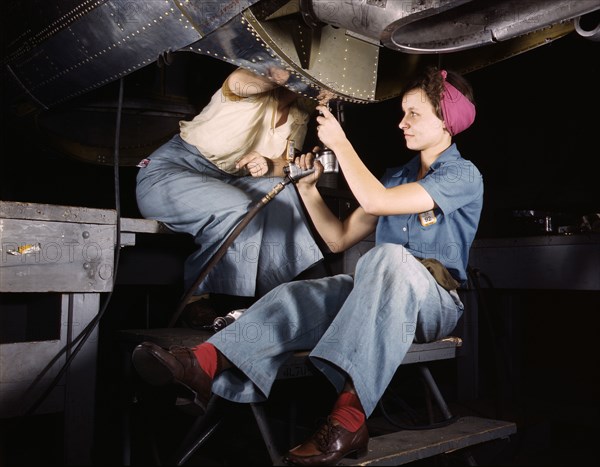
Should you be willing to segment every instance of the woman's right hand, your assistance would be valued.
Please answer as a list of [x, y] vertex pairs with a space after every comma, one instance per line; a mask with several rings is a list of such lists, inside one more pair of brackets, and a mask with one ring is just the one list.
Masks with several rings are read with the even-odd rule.
[[250, 176], [255, 177], [259, 177], [267, 175], [269, 173], [271, 162], [268, 158], [262, 155], [258, 152], [253, 150], [236, 161], [236, 169], [245, 169]]
[[315, 108], [321, 113], [316, 118], [317, 124], [317, 135], [320, 141], [326, 146], [335, 152], [338, 145], [342, 144], [348, 141], [345, 132], [338, 121], [326, 106], [320, 105]]

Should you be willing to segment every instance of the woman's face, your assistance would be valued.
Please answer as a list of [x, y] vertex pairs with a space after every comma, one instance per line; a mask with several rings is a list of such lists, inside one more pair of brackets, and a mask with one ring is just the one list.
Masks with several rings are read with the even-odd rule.
[[426, 94], [422, 89], [413, 89], [404, 94], [402, 101], [402, 108], [404, 115], [398, 126], [404, 133], [407, 148], [416, 151], [422, 151], [434, 147], [443, 142], [443, 139], [447, 138], [448, 133], [445, 132], [445, 126], [443, 121], [437, 117], [434, 108]]

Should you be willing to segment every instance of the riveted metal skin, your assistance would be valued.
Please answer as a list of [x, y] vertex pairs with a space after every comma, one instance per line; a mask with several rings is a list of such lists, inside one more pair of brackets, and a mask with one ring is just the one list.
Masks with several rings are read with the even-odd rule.
[[[292, 35], [283, 26], [281, 22], [260, 21], [250, 10], [246, 10], [243, 14], [235, 18], [208, 36], [186, 48], [188, 51], [211, 56], [250, 70], [257, 74], [265, 76], [269, 74], [269, 70], [275, 68], [286, 70], [291, 74], [285, 86], [305, 97], [316, 99], [322, 90], [332, 91], [339, 99], [358, 102], [374, 101], [377, 70], [378, 47], [360, 41], [330, 27], [323, 28], [319, 50], [314, 56], [309, 68], [303, 67], [304, 59], [295, 46]], [[362, 66], [355, 66], [357, 58]]]
[[[103, 86], [154, 62], [163, 54], [181, 49], [195, 42], [250, 6], [258, 0], [236, 0], [215, 2], [211, 0], [155, 0], [135, 2], [128, 0], [88, 0], [83, 2], [62, 1], [30, 1], [29, 9], [22, 11], [13, 11], [17, 18], [28, 15], [33, 18], [33, 26], [17, 36], [5, 49], [3, 66], [16, 91], [26, 94], [40, 106], [49, 108]], [[29, 18], [23, 18], [24, 24], [29, 24]], [[49, 15], [45, 18], [39, 16], [45, 13]]]
[[2, 69], [8, 105], [19, 108], [16, 113], [27, 113], [33, 107], [48, 109], [103, 86], [157, 61], [161, 65], [169, 65], [171, 52], [188, 51], [210, 56], [265, 75], [273, 67], [286, 69], [291, 74], [287, 87], [313, 100], [323, 91], [334, 93], [336, 99], [360, 103], [373, 103], [398, 96], [406, 82], [425, 66], [440, 63], [442, 54], [445, 67], [466, 73], [548, 43], [574, 31], [595, 41], [598, 31], [579, 28], [579, 17], [600, 10], [600, 0], [551, 0], [540, 2], [509, 0], [486, 2], [470, 0], [191, 0], [32, 0], [28, 2], [6, 2], [3, 18], [4, 37]]

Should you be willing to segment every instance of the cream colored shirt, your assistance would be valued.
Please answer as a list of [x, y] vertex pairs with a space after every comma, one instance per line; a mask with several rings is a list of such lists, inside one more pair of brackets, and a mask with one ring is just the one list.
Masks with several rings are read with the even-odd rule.
[[222, 170], [235, 175], [245, 175], [247, 171], [234, 168], [236, 161], [253, 150], [268, 158], [273, 159], [281, 157], [285, 152], [287, 140], [293, 138], [296, 148], [302, 148], [307, 130], [308, 114], [297, 107], [294, 102], [290, 108], [286, 122], [278, 127], [274, 127], [279, 119], [277, 112], [277, 89], [260, 94], [244, 98], [237, 96], [230, 91], [227, 82], [214, 94], [205, 108], [192, 121], [180, 121], [180, 135], [184, 141], [195, 146], [200, 153]]

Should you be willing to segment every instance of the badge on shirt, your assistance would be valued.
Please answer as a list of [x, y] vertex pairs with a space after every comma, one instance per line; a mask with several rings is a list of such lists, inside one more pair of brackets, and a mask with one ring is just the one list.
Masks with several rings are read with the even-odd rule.
[[150, 159], [146, 158], [143, 158], [137, 165], [137, 167], [142, 168], [146, 168], [150, 163]]
[[422, 213], [419, 213], [418, 216], [422, 226], [426, 227], [434, 224], [438, 221], [435, 215], [433, 209]]

